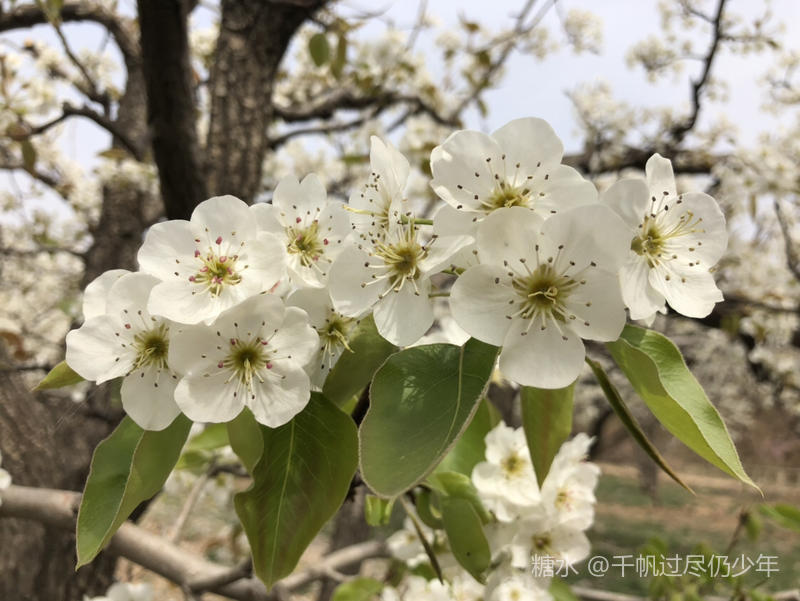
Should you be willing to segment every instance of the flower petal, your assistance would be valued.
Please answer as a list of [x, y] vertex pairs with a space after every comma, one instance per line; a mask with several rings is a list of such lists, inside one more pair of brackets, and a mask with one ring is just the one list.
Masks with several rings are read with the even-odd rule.
[[310, 398], [310, 379], [304, 370], [291, 364], [276, 364], [270, 375], [275, 377], [268, 377], [263, 384], [254, 386], [254, 393], [247, 397], [246, 403], [253, 413], [258, 422], [272, 428], [280, 426], [288, 422], [307, 405]]
[[599, 268], [585, 275], [585, 284], [579, 285], [567, 298], [565, 304], [567, 309], [577, 317], [570, 321], [568, 326], [582, 338], [603, 341], [613, 341], [618, 339], [626, 322], [626, 312], [616, 274]]
[[223, 238], [223, 244], [233, 238], [240, 240], [246, 240], [256, 235], [256, 227], [247, 204], [241, 200], [231, 195], [225, 195], [211, 198], [200, 203], [193, 211], [190, 222], [196, 235], [204, 241], [216, 243], [218, 237]]
[[70, 331], [66, 337], [66, 361], [70, 368], [87, 380], [94, 381], [98, 384], [126, 374], [131, 368], [136, 358], [136, 353], [131, 344], [131, 340], [120, 337], [107, 316], [101, 316], [87, 320], [79, 329]]
[[651, 196], [655, 196], [659, 199], [663, 196], [676, 196], [676, 185], [671, 161], [656, 153], [648, 159], [645, 168], [647, 183]]
[[710, 314], [715, 304], [723, 300], [722, 293], [717, 287], [712, 273], [701, 267], [696, 269], [676, 266], [674, 262], [663, 263], [650, 270], [649, 281], [652, 286], [665, 297], [668, 304], [677, 312], [688, 317], [703, 318]]
[[572, 383], [579, 375], [583, 365], [585, 354], [584, 346], [579, 336], [567, 327], [561, 326], [561, 332], [550, 322], [542, 330], [542, 323], [538, 320], [529, 328], [529, 320], [515, 319], [506, 334], [499, 360], [499, 367], [502, 373], [511, 380], [522, 385], [548, 389], [563, 388]]
[[238, 415], [245, 406], [243, 396], [238, 389], [240, 385], [235, 378], [231, 379], [229, 371], [211, 370], [186, 375], [180, 381], [175, 390], [174, 399], [181, 411], [193, 421], [202, 422], [221, 423], [230, 421]]
[[601, 202], [613, 210], [625, 223], [631, 231], [631, 237], [638, 233], [639, 226], [643, 221], [650, 205], [648, 184], [642, 179], [629, 179], [617, 180], [601, 197]]
[[478, 254], [481, 263], [500, 266], [507, 262], [517, 269], [522, 271], [520, 263], [521, 258], [535, 269], [537, 259], [536, 244], [539, 238], [539, 233], [542, 228], [543, 220], [531, 210], [523, 207], [511, 207], [496, 210], [486, 217], [478, 226], [477, 243]]
[[507, 166], [512, 167], [519, 162], [521, 171], [527, 174], [533, 174], [540, 168], [550, 169], [555, 165], [560, 163], [563, 155], [563, 145], [553, 129], [546, 121], [536, 118], [522, 118], [511, 121], [490, 135], [497, 142], [505, 155], [505, 162]]
[[172, 220], [167, 222], [157, 223], [150, 227], [145, 237], [144, 242], [138, 252], [137, 257], [140, 270], [155, 276], [162, 280], [173, 280], [176, 269], [176, 260], [181, 261], [188, 266], [193, 258], [196, 248], [195, 237], [190, 222], [182, 220]]
[[106, 313], [106, 299], [111, 286], [123, 275], [130, 273], [130, 271], [123, 269], [113, 269], [105, 272], [89, 283], [84, 291], [83, 298], [82, 309], [84, 320], [103, 315]]
[[412, 285], [407, 281], [399, 291], [391, 291], [382, 299], [377, 302], [374, 311], [375, 324], [379, 333], [387, 340], [398, 346], [408, 346], [420, 339], [431, 326], [434, 319], [432, 303], [428, 296], [430, 289], [430, 280], [426, 278], [418, 282], [419, 294], [417, 295]]
[[627, 260], [619, 272], [619, 277], [622, 295], [625, 304], [629, 309], [631, 318], [636, 320], [647, 319], [655, 314], [665, 303], [664, 296], [660, 293], [650, 284], [649, 279], [650, 268], [646, 257], [638, 255], [631, 251]]
[[509, 302], [515, 299], [517, 295], [507, 283], [506, 271], [503, 267], [491, 265], [478, 265], [470, 268], [458, 277], [451, 290], [450, 305], [453, 316], [459, 326], [475, 338], [497, 346], [502, 345], [511, 322], [506, 316], [509, 312]]
[[359, 316], [375, 304], [380, 296], [389, 286], [388, 278], [376, 283], [371, 277], [380, 272], [365, 265], [371, 264], [376, 265], [381, 264], [378, 260], [369, 256], [365, 252], [354, 247], [348, 247], [339, 256], [329, 272], [329, 286], [331, 296], [335, 309], [344, 315], [355, 317]]
[[180, 411], [174, 399], [174, 392], [178, 382], [177, 378], [167, 370], [148, 369], [135, 370], [124, 378], [121, 387], [120, 392], [123, 409], [137, 425], [146, 430], [162, 430], [171, 424]]
[[299, 367], [307, 365], [319, 349], [319, 337], [316, 331], [310, 325], [308, 316], [303, 309], [296, 307], [288, 307], [285, 311], [285, 316], [279, 329], [269, 340], [269, 348], [280, 355], [286, 353], [290, 355], [288, 360]]

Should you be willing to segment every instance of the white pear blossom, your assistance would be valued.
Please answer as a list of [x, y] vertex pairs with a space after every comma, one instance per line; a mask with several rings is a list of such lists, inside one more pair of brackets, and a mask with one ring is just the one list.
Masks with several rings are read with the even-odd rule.
[[[89, 295], [89, 317], [79, 329], [69, 332], [66, 338], [66, 363], [84, 379], [100, 383], [123, 376], [120, 394], [124, 411], [141, 427], [148, 430], [160, 430], [166, 428], [180, 412], [172, 396], [179, 377], [168, 358], [171, 325], [169, 321], [150, 314], [147, 307], [149, 294], [160, 283], [156, 277], [142, 273], [130, 273], [119, 276], [108, 289], [103, 314], [94, 314], [103, 303]], [[117, 276], [113, 274], [99, 281], [95, 280], [97, 291]]]
[[630, 311], [631, 319], [652, 320], [656, 312], [665, 310], [665, 301], [677, 312], [690, 317], [705, 317], [723, 297], [716, 285], [710, 269], [719, 261], [727, 246], [727, 234], [724, 216], [713, 197], [703, 193], [677, 194], [672, 166], [669, 160], [655, 153], [646, 164], [646, 182], [640, 179], [623, 179], [612, 186], [604, 194], [602, 200], [622, 218], [629, 230], [630, 250], [620, 274], [623, 298]]
[[345, 240], [350, 232], [350, 222], [341, 202], [328, 201], [325, 189], [316, 174], [310, 174], [300, 182], [293, 176], [284, 177], [276, 186], [271, 204], [261, 203], [252, 206], [250, 210], [255, 214], [260, 229], [273, 234], [284, 241], [287, 252], [288, 273], [293, 284], [302, 287], [322, 287], [327, 279], [328, 271], [335, 258], [341, 251]]
[[554, 525], [547, 514], [522, 520], [517, 523], [515, 533], [510, 546], [512, 566], [522, 569], [531, 568], [533, 556], [546, 557], [551, 557], [558, 563], [570, 566], [588, 557], [591, 548], [587, 537], [581, 529], [563, 525]]
[[552, 601], [552, 596], [530, 572], [530, 566], [526, 566], [526, 570], [518, 570], [502, 565], [487, 582], [485, 600], [490, 601]]
[[84, 321], [94, 317], [106, 314], [106, 301], [110, 288], [120, 277], [131, 272], [124, 269], [114, 269], [106, 271], [96, 278], [86, 286], [83, 296], [82, 309]]
[[305, 368], [318, 349], [319, 339], [305, 312], [297, 307], [286, 308], [278, 296], [260, 293], [224, 312], [209, 326], [199, 324], [184, 326], [174, 332], [169, 354], [170, 362], [184, 374], [175, 391], [175, 400], [187, 416], [195, 421], [226, 422], [234, 418], [246, 407], [252, 411], [257, 421], [270, 427], [277, 427], [287, 422], [305, 407], [310, 397], [310, 381]]
[[371, 171], [368, 182], [360, 189], [350, 195], [348, 206], [352, 228], [359, 239], [375, 241], [385, 237], [390, 222], [399, 219], [404, 202], [403, 196], [410, 169], [408, 161], [394, 146], [375, 136], [371, 136], [370, 159], [370, 167]]
[[335, 311], [327, 289], [315, 288], [307, 288], [294, 291], [287, 299], [287, 305], [299, 307], [307, 313], [311, 325], [317, 332], [319, 336], [319, 348], [309, 365], [309, 372], [312, 384], [318, 388], [322, 387], [329, 372], [344, 352], [350, 352], [348, 340], [358, 323], [357, 319], [345, 316]]
[[435, 193], [456, 209], [468, 212], [477, 220], [498, 209], [517, 206], [530, 208], [544, 219], [566, 210], [596, 201], [597, 193], [594, 185], [569, 166], [562, 165], [563, 145], [549, 124], [540, 119], [526, 118], [512, 121], [489, 136], [481, 132], [465, 130], [452, 133], [443, 144], [434, 148], [431, 155], [432, 185]]
[[599, 476], [600, 470], [596, 465], [585, 461], [592, 439], [581, 432], [571, 440], [564, 443], [555, 456], [541, 488], [542, 502], [553, 524], [561, 525], [580, 530], [586, 530], [594, 521], [594, 507], [596, 500], [594, 492]]
[[111, 585], [104, 596], [91, 598], [84, 596], [84, 601], [152, 601], [153, 597], [153, 591], [151, 585], [147, 583], [139, 583], [117, 582]]
[[221, 196], [206, 200], [195, 208], [190, 221], [172, 220], [151, 227], [138, 254], [140, 269], [163, 280], [153, 289], [148, 305], [149, 312], [186, 324], [210, 323], [223, 311], [260, 292], [271, 289], [285, 274], [285, 249], [280, 240], [273, 235], [265, 232], [259, 233], [252, 213], [244, 202], [232, 196]]
[[498, 210], [481, 222], [477, 234], [477, 248], [481, 264], [467, 269], [453, 285], [450, 300], [453, 316], [463, 329], [477, 339], [502, 347], [498, 365], [504, 375], [519, 384], [544, 388], [562, 388], [575, 380], [583, 365], [585, 354], [582, 338], [604, 341], [616, 340], [625, 324], [626, 317], [616, 275], [629, 249], [625, 225], [614, 213], [601, 205], [594, 204], [558, 214], [544, 221], [532, 211], [519, 207]]
[[511, 428], [501, 423], [486, 435], [486, 461], [477, 464], [472, 471], [472, 480], [486, 508], [492, 511], [500, 522], [509, 522], [517, 518], [520, 513], [537, 505], [541, 499], [536, 477], [523, 430]]

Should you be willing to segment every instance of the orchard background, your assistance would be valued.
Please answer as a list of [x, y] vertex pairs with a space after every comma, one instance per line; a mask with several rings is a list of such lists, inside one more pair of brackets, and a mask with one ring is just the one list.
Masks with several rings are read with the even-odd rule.
[[[714, 275], [726, 299], [700, 320], [671, 313], [657, 318], [654, 328], [673, 338], [726, 422], [749, 474], [766, 494], [764, 499], [704, 465], [669, 435], [645, 409], [602, 348], [593, 349], [653, 443], [698, 493], [696, 497], [661, 481], [657, 465], [635, 445], [586, 368], [576, 389], [573, 430], [597, 437], [590, 453], [602, 466], [595, 525], [589, 534], [595, 554], [635, 553], [648, 544], [687, 554], [703, 540], [720, 552], [730, 547], [779, 556], [781, 573], [742, 588], [750, 597], [797, 588], [797, 514], [760, 509], [797, 506], [800, 458], [798, 438], [800, 331], [800, 213], [798, 206], [799, 49], [792, 28], [800, 9], [794, 2], [695, 1], [629, 2], [534, 1], [385, 3], [276, 0], [3, 1], [0, 7], [0, 166], [3, 170], [0, 262], [0, 453], [14, 486], [81, 491], [93, 450], [124, 416], [114, 385], [31, 392], [32, 387], [64, 357], [64, 336], [81, 322], [81, 290], [101, 273], [114, 268], [133, 269], [146, 228], [163, 219], [187, 219], [200, 200], [230, 193], [250, 203], [269, 200], [280, 178], [317, 172], [331, 197], [343, 200], [368, 176], [371, 134], [390, 140], [407, 156], [413, 169], [406, 195], [432, 207], [436, 197], [428, 184], [430, 151], [458, 128], [492, 131], [516, 117], [546, 118], [566, 143], [565, 161], [604, 190], [621, 177], [639, 175], [654, 152], [672, 159], [680, 190], [709, 192], [719, 201], [727, 219], [730, 244]], [[157, 598], [201, 597], [215, 586], [188, 588], [179, 568], [203, 560], [236, 567], [248, 577], [247, 552], [232, 511], [232, 494], [247, 487], [247, 478], [212, 430], [185, 451], [165, 489], [130, 518], [182, 552], [166, 581], [134, 565], [155, 568], [123, 546], [101, 554], [92, 564], [74, 571], [73, 497], [31, 493], [27, 515], [11, 517], [0, 504], [0, 598], [74, 601], [104, 593], [114, 580], [151, 581]], [[298, 589], [274, 594], [324, 599], [368, 557], [388, 555], [378, 542], [341, 570], [314, 570], [334, 551], [384, 538], [401, 524], [371, 528], [364, 519], [365, 486], [354, 480], [347, 502], [300, 562]], [[712, 594], [696, 582], [574, 578], [574, 593], [587, 599], [602, 589], [658, 598]], [[488, 394], [508, 425], [520, 425], [517, 389], [498, 379]]]

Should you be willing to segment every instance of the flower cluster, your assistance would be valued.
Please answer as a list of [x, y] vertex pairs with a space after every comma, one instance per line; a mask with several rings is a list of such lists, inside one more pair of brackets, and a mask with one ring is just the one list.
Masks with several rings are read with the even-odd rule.
[[704, 194], [677, 194], [670, 162], [655, 154], [647, 163], [646, 180], [621, 180], [599, 198], [595, 186], [562, 162], [563, 145], [550, 126], [537, 118], [515, 120], [490, 135], [472, 131], [457, 131], [431, 152], [432, 189], [443, 202], [431, 220], [416, 215], [407, 196], [410, 162], [389, 143], [372, 137], [369, 179], [352, 192], [347, 205], [330, 199], [316, 174], [281, 179], [270, 202], [250, 206], [229, 195], [201, 202], [188, 221], [172, 220], [152, 225], [138, 254], [139, 272], [110, 271], [87, 287], [84, 309], [85, 324], [67, 336], [67, 363], [84, 378], [98, 382], [122, 377], [122, 406], [144, 429], [164, 429], [180, 411], [196, 421], [225, 422], [248, 406], [259, 422], [273, 427], [287, 422], [306, 405], [311, 387], [321, 387], [331, 367], [348, 348], [348, 338], [356, 321], [372, 314], [379, 334], [398, 346], [410, 346], [424, 337], [435, 321], [434, 299], [448, 296], [453, 320], [466, 334], [502, 348], [498, 365], [506, 377], [525, 386], [563, 388], [577, 378], [585, 356], [583, 340], [617, 340], [626, 320], [626, 305], [633, 319], [650, 320], [667, 305], [688, 316], [705, 316], [721, 297], [710, 271], [726, 247], [725, 221], [714, 199]]
[[[476, 465], [472, 473], [472, 481], [485, 508], [489, 510], [494, 520], [485, 526], [492, 554], [491, 570], [484, 586], [477, 582], [459, 566], [450, 553], [443, 533], [422, 527], [423, 534], [432, 545], [445, 578], [445, 583], [409, 574], [397, 588], [384, 589], [382, 598], [386, 601], [409, 599], [428, 601], [441, 600], [530, 601], [551, 599], [548, 589], [552, 575], [535, 573], [532, 567], [550, 559], [563, 571], [589, 556], [590, 547], [585, 532], [594, 521], [595, 490], [599, 474], [598, 466], [584, 461], [592, 440], [584, 434], [579, 434], [560, 448], [540, 488], [532, 465], [523, 430], [511, 428], [501, 423], [486, 435], [485, 461]], [[412, 570], [429, 561], [418, 535], [409, 519], [405, 528], [390, 536], [388, 543], [393, 555]]]

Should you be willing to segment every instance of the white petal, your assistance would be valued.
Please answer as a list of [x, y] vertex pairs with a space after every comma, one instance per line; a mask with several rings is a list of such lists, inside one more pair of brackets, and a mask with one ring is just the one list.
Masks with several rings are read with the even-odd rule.
[[[198, 422], [222, 423], [229, 421], [236, 417], [244, 407], [244, 400], [238, 390], [238, 383], [235, 377], [229, 381], [230, 371], [216, 370], [212, 372], [200, 372], [184, 376], [176, 386], [174, 398], [181, 411], [192, 420]], [[204, 377], [204, 373], [209, 373], [209, 377]]]
[[[164, 317], [180, 323], [191, 324], [212, 320], [230, 305], [222, 301], [223, 295], [213, 296], [199, 286], [193, 286], [181, 281], [164, 281], [154, 287], [151, 292], [147, 306], [147, 310], [151, 315]], [[223, 298], [230, 298], [229, 295]]]
[[173, 280], [176, 267], [175, 260], [184, 261], [187, 265], [193, 260], [196, 247], [195, 238], [191, 225], [188, 221], [180, 220], [172, 220], [166, 222], [158, 223], [151, 226], [137, 255], [138, 263], [141, 271], [151, 274], [163, 280]]
[[586, 274], [585, 284], [578, 286], [568, 297], [565, 304], [568, 311], [575, 315], [576, 319], [569, 321], [569, 327], [582, 338], [603, 341], [613, 341], [618, 339], [626, 322], [625, 306], [622, 297], [616, 274], [598, 268]]
[[258, 203], [250, 206], [250, 212], [254, 217], [259, 231], [267, 232], [281, 236], [285, 236], [285, 227], [280, 218], [280, 212], [277, 207], [272, 204], [266, 203]]
[[392, 198], [399, 197], [404, 190], [410, 167], [407, 159], [390, 143], [382, 140], [376, 136], [371, 136], [370, 141], [371, 145], [370, 152], [370, 164], [372, 171], [380, 176], [379, 181], [382, 180], [388, 194]]
[[[442, 145], [433, 149], [431, 156], [431, 167], [433, 178], [431, 185], [437, 195], [454, 207], [466, 210], [483, 211], [482, 200], [487, 200], [494, 190], [493, 171], [489, 164], [502, 167], [502, 151], [496, 141], [485, 134], [475, 131], [464, 130], [451, 134]], [[487, 157], [490, 161], [487, 165]]]
[[340, 254], [330, 271], [329, 280], [330, 295], [336, 310], [346, 316], [360, 316], [363, 312], [372, 307], [379, 297], [389, 286], [388, 278], [376, 283], [371, 277], [381, 271], [368, 267], [364, 264], [380, 264], [377, 259], [372, 258], [363, 251], [353, 247], [349, 247]]
[[656, 153], [648, 159], [645, 168], [647, 183], [651, 196], [655, 196], [660, 199], [663, 196], [676, 196], [676, 188], [674, 175], [671, 161]]
[[311, 325], [317, 328], [322, 328], [325, 324], [329, 316], [332, 309], [332, 303], [327, 289], [323, 288], [308, 288], [295, 291], [288, 297], [286, 302], [287, 306], [293, 306], [301, 308], [307, 313]]
[[638, 228], [647, 213], [650, 203], [650, 195], [646, 182], [642, 179], [622, 179], [613, 184], [601, 197], [601, 202], [610, 208], [619, 215], [631, 231], [632, 236], [638, 232]]
[[475, 241], [473, 237], [468, 235], [460, 236], [442, 236], [438, 237], [433, 241], [428, 243], [428, 253], [424, 260], [421, 261], [419, 266], [421, 271], [427, 275], [432, 275], [448, 267], [452, 264], [452, 259], [464, 248], [473, 244]]
[[[568, 328], [561, 325], [561, 333], [550, 321], [543, 330], [538, 319], [528, 330], [529, 320], [515, 319], [507, 332], [499, 360], [499, 366], [502, 373], [511, 380], [522, 385], [548, 389], [562, 388], [568, 386], [578, 377], [583, 365], [585, 354], [584, 346], [579, 336]], [[527, 330], [527, 335], [521, 335]]]
[[112, 285], [123, 275], [130, 273], [127, 269], [113, 269], [105, 272], [89, 283], [84, 291], [82, 309], [85, 320], [105, 314], [106, 310], [106, 297]]
[[627, 260], [619, 272], [619, 277], [623, 299], [630, 312], [631, 320], [647, 319], [655, 314], [660, 308], [664, 306], [665, 300], [663, 295], [653, 288], [649, 281], [650, 268], [646, 258], [631, 251]]
[[582, 206], [597, 202], [597, 190], [592, 182], [585, 179], [574, 169], [565, 165], [558, 165], [550, 171], [548, 179], [543, 181], [532, 180], [530, 186], [534, 192], [530, 205], [542, 218], [546, 219], [556, 214]]
[[719, 206], [713, 197], [702, 193], [690, 193], [681, 195], [681, 205], [672, 204], [658, 224], [667, 230], [678, 225], [681, 217], [686, 221], [695, 224], [691, 233], [669, 238], [664, 252], [668, 254], [677, 254], [688, 262], [698, 263], [706, 268], [713, 267], [726, 251], [728, 237], [725, 218]]
[[285, 311], [285, 317], [277, 333], [269, 339], [269, 347], [281, 356], [289, 353], [291, 362], [299, 367], [307, 365], [319, 349], [319, 337], [316, 331], [311, 326], [307, 315], [304, 310], [297, 307], [288, 307]]
[[[581, 269], [594, 263], [598, 266], [615, 273], [627, 258], [630, 249], [631, 235], [629, 228], [625, 224], [612, 210], [602, 204], [592, 204], [558, 214], [549, 219], [542, 225], [541, 230], [545, 238], [549, 239], [556, 248], [549, 248], [550, 253], [557, 256], [556, 271], [564, 273], [570, 260], [576, 264], [575, 269]], [[563, 252], [558, 252], [558, 245], [564, 245]]]
[[534, 270], [537, 263], [536, 245], [543, 222], [541, 218], [527, 208], [521, 207], [512, 207], [496, 210], [486, 217], [478, 226], [477, 246], [480, 263], [501, 266], [506, 260], [514, 269], [524, 271], [519, 259], [524, 259]]
[[118, 279], [111, 287], [108, 294], [106, 310], [111, 319], [119, 319], [123, 324], [129, 321], [135, 329], [150, 329], [153, 324], [146, 309], [151, 289], [160, 283], [159, 279], [146, 273], [136, 272], [126, 274]]
[[285, 326], [286, 312], [284, 302], [277, 296], [270, 294], [259, 294], [235, 306], [221, 314], [210, 329], [221, 331], [223, 339], [238, 338], [249, 340], [257, 336], [260, 331], [266, 337]]
[[441, 204], [433, 217], [433, 233], [439, 236], [459, 236], [466, 235], [475, 237], [477, 233], [477, 223], [478, 215], [475, 213], [456, 209], [449, 204]]
[[267, 378], [263, 385], [254, 386], [255, 399], [248, 395], [246, 402], [258, 422], [272, 428], [280, 426], [288, 422], [307, 405], [310, 397], [310, 380], [305, 371], [293, 365], [284, 365], [276, 364], [272, 371], [275, 377]]
[[[517, 297], [513, 289], [504, 284], [506, 277], [505, 269], [499, 266], [479, 265], [470, 268], [458, 277], [451, 290], [450, 305], [453, 316], [457, 323], [472, 336], [490, 344], [501, 346], [511, 322], [506, 317], [509, 313], [509, 302]], [[500, 278], [501, 284], [495, 283]]]
[[246, 297], [262, 291], [268, 291], [285, 276], [286, 268], [286, 252], [284, 242], [276, 236], [262, 231], [255, 239], [248, 240], [236, 265], [242, 277], [242, 281], [232, 288], [240, 288], [246, 291]]
[[225, 357], [225, 350], [216, 350], [220, 338], [216, 334], [216, 330], [203, 325], [176, 325], [171, 326], [168, 356], [168, 364], [177, 372], [181, 374], [187, 374], [191, 372], [198, 372], [205, 368], [209, 368]]
[[99, 316], [86, 321], [79, 329], [70, 331], [66, 337], [66, 362], [71, 368], [85, 379], [99, 383], [125, 375], [131, 368], [137, 356], [129, 338], [120, 337], [107, 316]]
[[122, 384], [120, 392], [123, 409], [137, 425], [146, 430], [162, 430], [171, 424], [180, 411], [174, 399], [174, 392], [178, 382], [168, 370], [158, 370], [150, 368], [136, 370], [124, 378]]
[[200, 203], [194, 210], [190, 219], [194, 233], [204, 241], [215, 241], [218, 237], [222, 237], [223, 243], [231, 239], [246, 240], [256, 235], [256, 225], [253, 220], [248, 205], [240, 199], [230, 195], [213, 197]]
[[416, 295], [413, 286], [407, 281], [399, 292], [391, 291], [383, 299], [379, 300], [374, 309], [374, 318], [378, 332], [387, 340], [398, 346], [407, 346], [412, 344], [425, 334], [432, 324], [434, 319], [431, 300], [428, 296], [430, 289], [430, 280], [426, 278], [418, 283], [419, 295]]
[[509, 167], [519, 163], [522, 171], [531, 174], [537, 171], [537, 165], [544, 166], [550, 166], [560, 163], [563, 153], [563, 145], [553, 129], [546, 121], [536, 118], [522, 118], [511, 121], [496, 131], [492, 133], [492, 137], [496, 140], [506, 157], [505, 162]]
[[657, 266], [649, 271], [649, 283], [665, 297], [668, 304], [677, 312], [688, 317], [702, 318], [711, 313], [715, 304], [723, 300], [722, 293], [717, 287], [712, 274], [701, 267], [696, 270], [689, 268], [675, 269], [674, 262], [670, 262]]

